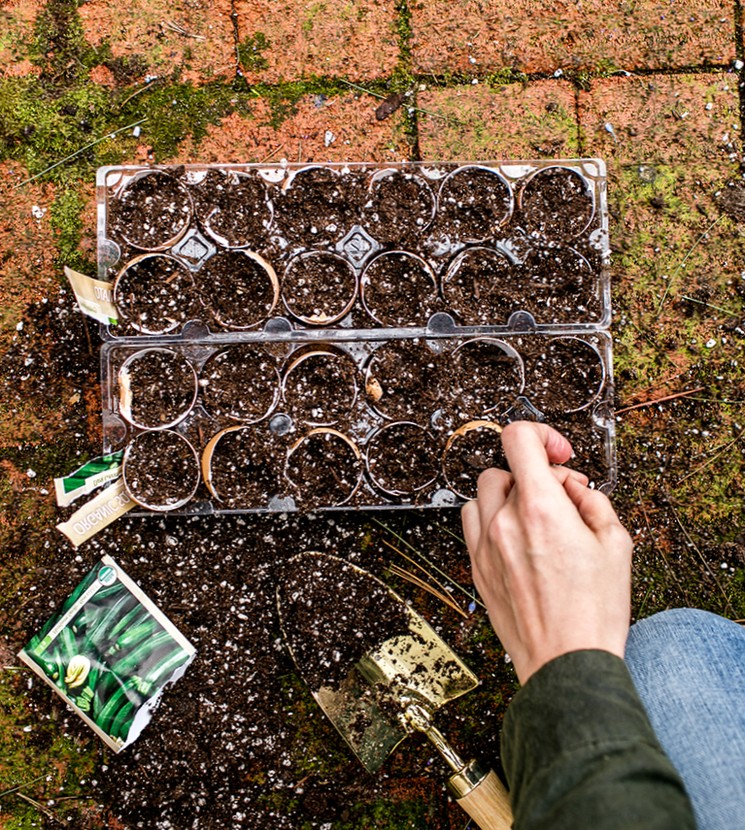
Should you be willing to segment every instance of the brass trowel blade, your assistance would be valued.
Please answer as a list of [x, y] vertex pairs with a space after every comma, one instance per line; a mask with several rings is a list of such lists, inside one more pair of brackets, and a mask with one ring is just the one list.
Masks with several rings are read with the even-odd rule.
[[[308, 567], [312, 573], [313, 561], [322, 562], [326, 574], [338, 568], [339, 579], [353, 575], [357, 582], [367, 579], [370, 590], [385, 591], [405, 622], [399, 633], [368, 649], [351, 665], [341, 681], [327, 685], [323, 683], [309, 684], [316, 700], [369, 773], [376, 772], [389, 754], [413, 729], [404, 714], [411, 703], [422, 705], [430, 714], [449, 701], [466, 693], [478, 685], [477, 678], [420, 615], [407, 606], [399, 596], [373, 575], [336, 557], [318, 553], [304, 553], [292, 558], [288, 566]], [[284, 618], [281, 599], [278, 595], [280, 619], [286, 640], [301, 673], [305, 671], [292, 647], [299, 632], [288, 630], [291, 621]], [[325, 606], [317, 608], [319, 615], [339, 614], [339, 609], [330, 609]], [[309, 667], [309, 676], [318, 677], [317, 667]]]

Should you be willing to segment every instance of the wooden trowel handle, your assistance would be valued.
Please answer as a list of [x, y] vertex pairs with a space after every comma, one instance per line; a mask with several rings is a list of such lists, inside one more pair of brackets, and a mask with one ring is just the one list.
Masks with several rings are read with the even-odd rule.
[[482, 830], [508, 830], [512, 827], [513, 819], [507, 791], [493, 770], [486, 772], [480, 769], [475, 761], [471, 761], [461, 771], [454, 774], [448, 781], [448, 786], [458, 803]]

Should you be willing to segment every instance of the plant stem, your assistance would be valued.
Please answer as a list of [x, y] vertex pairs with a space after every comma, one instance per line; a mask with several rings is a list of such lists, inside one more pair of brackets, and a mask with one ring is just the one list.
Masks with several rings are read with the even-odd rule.
[[703, 390], [706, 387], [699, 387], [692, 390], [689, 390], [673, 394], [652, 400], [631, 405], [615, 411], [616, 416], [617, 415], [636, 409], [654, 405], [697, 393]]

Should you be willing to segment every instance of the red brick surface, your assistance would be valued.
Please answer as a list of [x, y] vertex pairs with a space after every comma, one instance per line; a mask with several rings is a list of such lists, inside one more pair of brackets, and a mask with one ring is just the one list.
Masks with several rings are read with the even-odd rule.
[[276, 162], [285, 157], [289, 162], [330, 161], [397, 161], [410, 157], [408, 144], [402, 129], [402, 115], [400, 111], [384, 121], [377, 121], [374, 112], [379, 100], [370, 96], [351, 95], [325, 99], [319, 96], [306, 96], [296, 105], [294, 113], [276, 126], [272, 126], [272, 113], [265, 101], [257, 101], [251, 118], [232, 115], [223, 120], [219, 126], [209, 128], [207, 136], [197, 145], [187, 141], [178, 157], [179, 162], [250, 162], [267, 161]]
[[570, 84], [562, 81], [545, 81], [526, 84], [515, 84], [494, 88], [482, 84], [421, 91], [418, 96], [418, 104], [424, 112], [419, 113], [419, 144], [422, 157], [428, 159], [520, 159], [575, 156], [578, 150], [578, 135], [575, 110], [575, 93]]
[[737, 160], [740, 143], [740, 125], [738, 91], [738, 77], [734, 74], [692, 74], [610, 78], [594, 81], [590, 92], [579, 92], [579, 114], [584, 152], [589, 155], [598, 155], [624, 162], [653, 160], [684, 164], [692, 160]]
[[111, 0], [91, 0], [80, 6], [79, 12], [87, 39], [94, 47], [108, 41], [114, 58], [143, 61], [147, 73], [162, 76], [176, 75], [182, 81], [203, 81], [218, 77], [232, 77], [236, 70], [236, 58], [234, 28], [230, 17], [231, 7], [230, 0], [136, 0], [124, 3], [111, 2]]
[[722, 64], [734, 60], [734, 5], [726, 0], [686, 0], [680, 2], [630, 2], [626, 0], [576, 0], [572, 2], [537, 3], [533, 0], [467, 0], [457, 4], [444, 0], [419, 0], [412, 4], [413, 56], [416, 71], [441, 73], [451, 71], [481, 73], [511, 68], [530, 73], [552, 73], [558, 70], [667, 68], [706, 63]]
[[0, 77], [21, 76], [35, 73], [37, 71], [26, 55], [28, 48], [28, 43], [32, 36], [34, 22], [39, 11], [44, 5], [43, 0], [5, 0], [0, 7]]
[[353, 3], [346, 0], [325, 0], [321, 3], [304, 0], [236, 0], [239, 43], [256, 43], [257, 36], [269, 44], [265, 50], [258, 50], [266, 65], [262, 67], [262, 61], [252, 61], [253, 67], [243, 63], [247, 79], [274, 82], [315, 75], [322, 76], [336, 75], [354, 80], [384, 77], [392, 72], [398, 60], [398, 38], [396, 32], [396, 12], [394, 0], [368, 0], [364, 3]]

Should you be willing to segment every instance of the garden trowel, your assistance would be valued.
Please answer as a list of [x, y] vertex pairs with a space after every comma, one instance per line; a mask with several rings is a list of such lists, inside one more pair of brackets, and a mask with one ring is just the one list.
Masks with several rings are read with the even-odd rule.
[[465, 811], [484, 830], [504, 830], [511, 827], [512, 819], [507, 792], [493, 770], [483, 770], [475, 760], [464, 762], [432, 723], [434, 711], [477, 686], [478, 679], [420, 616], [375, 576], [337, 557], [315, 552], [304, 552], [289, 559], [277, 591], [279, 617], [285, 641], [312, 694], [368, 772], [375, 773], [398, 743], [415, 730], [426, 734], [455, 773], [448, 779], [448, 788]]

